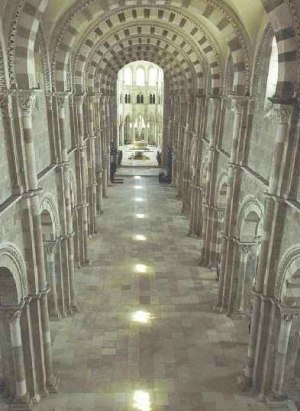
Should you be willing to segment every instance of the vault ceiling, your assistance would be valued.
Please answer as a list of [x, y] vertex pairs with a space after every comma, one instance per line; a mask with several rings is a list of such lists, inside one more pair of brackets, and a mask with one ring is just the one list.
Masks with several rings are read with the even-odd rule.
[[247, 70], [253, 57], [251, 47], [254, 43], [265, 13], [260, 0], [243, 1], [243, 8], [240, 0], [97, 0], [52, 0], [48, 2], [43, 24], [46, 35], [50, 40], [50, 50], [52, 57], [57, 89], [64, 89], [64, 79], [63, 70], [71, 63], [75, 69], [78, 89], [82, 88], [87, 82], [91, 85], [93, 76], [100, 70], [113, 80], [121, 64], [138, 58], [145, 59], [150, 56], [166, 71], [166, 75], [178, 88], [179, 84], [198, 89], [205, 87], [204, 80], [209, 72], [216, 94], [220, 91], [221, 80], [224, 73], [227, 54], [231, 53], [236, 76], [236, 86], [245, 89], [247, 81]]

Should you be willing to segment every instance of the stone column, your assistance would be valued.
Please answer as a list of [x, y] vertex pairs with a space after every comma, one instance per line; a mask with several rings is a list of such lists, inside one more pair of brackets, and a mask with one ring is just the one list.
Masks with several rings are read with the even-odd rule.
[[220, 108], [221, 107], [219, 98], [210, 98], [210, 104], [212, 109], [211, 114], [211, 127], [208, 131], [209, 138], [208, 159], [208, 169], [206, 187], [206, 200], [204, 204], [206, 208], [203, 233], [203, 238], [200, 261], [201, 261], [201, 265], [208, 266], [215, 263], [211, 261], [211, 250], [214, 240], [213, 233], [216, 237], [216, 230], [215, 226], [217, 219], [217, 215], [214, 196], [215, 190], [215, 182], [216, 176], [215, 163], [217, 158], [216, 155], [216, 146]]
[[89, 155], [88, 161], [89, 179], [88, 185], [89, 197], [89, 234], [93, 235], [97, 233], [96, 224], [96, 217], [97, 213], [96, 204], [96, 188], [97, 184], [96, 182], [95, 161], [95, 141], [96, 139], [94, 125], [94, 110], [95, 96], [89, 96], [88, 104], [89, 134], [88, 138], [89, 150], [88, 149]]
[[281, 317], [280, 330], [278, 340], [276, 355], [274, 372], [272, 386], [272, 390], [273, 394], [270, 399], [270, 401], [280, 402], [286, 400], [286, 392], [285, 394], [286, 384], [285, 377], [286, 371], [286, 367], [288, 348], [292, 322], [295, 317], [295, 313], [291, 312], [282, 312]]
[[84, 265], [89, 263], [88, 256], [88, 250], [87, 246], [88, 236], [88, 216], [87, 209], [88, 205], [87, 200], [87, 177], [86, 146], [84, 140], [84, 124], [83, 109], [84, 95], [75, 96], [78, 127], [78, 147], [80, 166], [79, 165], [80, 173], [80, 182], [81, 186], [79, 187], [80, 195], [80, 202], [77, 207], [78, 209], [80, 225], [81, 241], [81, 263]]
[[239, 193], [240, 187], [240, 179], [239, 156], [238, 147], [241, 136], [242, 123], [246, 99], [244, 97], [234, 96], [232, 98], [232, 108], [234, 111], [234, 118], [232, 140], [232, 144], [228, 169], [228, 175], [229, 173], [225, 212], [224, 231], [224, 235], [222, 238], [222, 243], [221, 262], [220, 277], [224, 277], [220, 282], [220, 287], [222, 283], [223, 289], [219, 291], [219, 297], [218, 306], [223, 310], [228, 309], [229, 297], [232, 291], [231, 288], [234, 283], [234, 279], [231, 277], [235, 275], [234, 264], [235, 266], [234, 253], [235, 244], [234, 231], [237, 217]]
[[50, 281], [51, 293], [51, 303], [49, 312], [50, 318], [58, 320], [61, 319], [61, 315], [60, 315], [58, 307], [57, 284], [56, 274], [55, 257], [55, 252], [57, 241], [44, 241], [45, 246], [46, 256], [47, 265], [48, 277]]
[[251, 250], [253, 246], [252, 244], [242, 243], [239, 244], [240, 255], [239, 274], [237, 290], [237, 295], [236, 299], [235, 306], [237, 312], [235, 314], [245, 315], [245, 293], [246, 281], [247, 267], [248, 257]]
[[[95, 99], [96, 103], [96, 161], [96, 180], [97, 184], [96, 191], [97, 199], [96, 197], [97, 211], [98, 214], [103, 214], [103, 156], [102, 158], [103, 152], [102, 136], [101, 123], [101, 94], [97, 94]], [[123, 139], [124, 141], [124, 136]]]
[[274, 286], [270, 280], [268, 264], [273, 245], [271, 238], [272, 229], [277, 219], [277, 200], [276, 196], [280, 183], [279, 179], [282, 174], [282, 161], [284, 154], [284, 148], [288, 137], [290, 116], [293, 107], [279, 104], [274, 106], [279, 118], [274, 151], [273, 160], [271, 168], [271, 176], [268, 191], [266, 194], [265, 211], [263, 220], [262, 237], [257, 276], [254, 290], [253, 311], [250, 338], [248, 349], [247, 365], [245, 371], [245, 376], [254, 386], [258, 390], [262, 389], [264, 373], [262, 371], [268, 343], [269, 339], [268, 330], [265, 326], [269, 322], [271, 308], [265, 295], [272, 295]]
[[68, 159], [68, 155], [65, 136], [65, 130], [66, 126], [65, 121], [65, 111], [66, 107], [69, 103], [69, 93], [56, 93], [59, 121], [59, 130], [61, 145], [61, 150], [62, 156], [61, 161], [61, 170], [63, 174], [63, 184], [64, 202], [63, 206], [65, 210], [64, 216], [65, 218], [65, 223], [62, 227], [62, 235], [66, 240], [64, 245], [68, 248], [65, 251], [68, 261], [68, 270], [65, 274], [64, 288], [68, 297], [65, 301], [68, 305], [68, 311], [71, 313], [78, 310], [75, 293], [74, 268], [74, 238], [73, 223], [70, 184], [70, 163]]
[[47, 92], [45, 97], [46, 97], [47, 116], [48, 124], [48, 129], [50, 145], [51, 157], [51, 162], [55, 164], [59, 162], [59, 150], [57, 146], [57, 141], [55, 138], [55, 118], [53, 110], [53, 98], [54, 94], [49, 92]]
[[[25, 147], [26, 161], [30, 203], [31, 207], [33, 230], [33, 236], [35, 247], [35, 255], [38, 274], [38, 293], [34, 296], [31, 304], [36, 320], [36, 352], [40, 367], [39, 380], [40, 387], [42, 394], [47, 394], [48, 389], [52, 390], [54, 383], [57, 384], [57, 380], [52, 373], [52, 361], [49, 324], [49, 317], [47, 295], [47, 286], [45, 270], [45, 264], [40, 213], [39, 189], [35, 162], [35, 154], [33, 141], [32, 118], [32, 114], [35, 103], [35, 94], [31, 91], [18, 91], [18, 96]], [[40, 324], [41, 330], [38, 329]]]
[[29, 399], [26, 382], [25, 368], [24, 361], [22, 342], [20, 322], [20, 319], [22, 312], [21, 310], [13, 311], [11, 312], [7, 310], [6, 312], [9, 323], [11, 341], [13, 357], [13, 361], [15, 381], [15, 396], [10, 406], [10, 410], [19, 410], [26, 411], [32, 409], [32, 405]]
[[[7, 314], [4, 310], [0, 312], [0, 326], [1, 338], [0, 342], [1, 350], [1, 362], [4, 381], [4, 390], [2, 396], [10, 400], [14, 398], [16, 394], [16, 387], [13, 369], [14, 371], [13, 353], [11, 343], [9, 323], [7, 320]], [[33, 373], [35, 371], [33, 368]]]

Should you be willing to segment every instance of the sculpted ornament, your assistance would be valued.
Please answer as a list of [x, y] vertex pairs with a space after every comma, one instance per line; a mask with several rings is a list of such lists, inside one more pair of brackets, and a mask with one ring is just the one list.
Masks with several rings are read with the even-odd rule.
[[295, 317], [299, 315], [299, 313], [293, 312], [282, 312], [281, 315], [281, 320], [285, 322], [291, 322]]
[[292, 107], [287, 105], [279, 104], [274, 104], [274, 109], [277, 116], [278, 122], [280, 124], [287, 124], [289, 121], [292, 111]]
[[19, 101], [19, 105], [23, 116], [30, 116], [32, 115], [36, 100], [36, 96], [33, 91], [27, 90], [29, 91], [24, 91], [18, 92]]
[[85, 96], [86, 95], [83, 94], [79, 95], [75, 95], [75, 103], [78, 108], [82, 108], [84, 102]]
[[242, 254], [249, 254], [252, 249], [255, 246], [252, 244], [240, 244], [240, 250]]
[[46, 254], [53, 254], [55, 250], [57, 243], [57, 241], [45, 241], [44, 243], [46, 252], [48, 253]]
[[225, 215], [225, 209], [218, 209], [217, 212], [218, 216], [218, 220], [222, 221], [224, 219]]
[[68, 94], [66, 93], [62, 93], [60, 94], [56, 94], [56, 99], [58, 108], [61, 110], [65, 109], [67, 105], [68, 101]]
[[245, 106], [246, 99], [243, 97], [241, 98], [233, 96], [232, 99], [231, 103], [231, 107], [232, 111], [233, 111], [237, 114], [242, 114], [243, 110]]

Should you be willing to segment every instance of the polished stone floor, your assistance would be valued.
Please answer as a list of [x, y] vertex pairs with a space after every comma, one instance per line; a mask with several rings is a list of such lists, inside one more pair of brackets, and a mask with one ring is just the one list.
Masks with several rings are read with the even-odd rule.
[[113, 186], [105, 203], [105, 213], [98, 221], [99, 234], [90, 240], [91, 265], [76, 272], [80, 313], [56, 323], [52, 323], [53, 353], [55, 369], [61, 381], [59, 394], [53, 394], [41, 402], [39, 410], [48, 411], [258, 411], [267, 409], [264, 403], [258, 402], [247, 394], [239, 392], [236, 380], [242, 370], [247, 348], [247, 324], [243, 320], [235, 321], [214, 311], [218, 283], [213, 272], [197, 266], [201, 241], [187, 236], [188, 218], [180, 214], [180, 203], [175, 197], [175, 188], [159, 185], [156, 177], [126, 177], [123, 184]]

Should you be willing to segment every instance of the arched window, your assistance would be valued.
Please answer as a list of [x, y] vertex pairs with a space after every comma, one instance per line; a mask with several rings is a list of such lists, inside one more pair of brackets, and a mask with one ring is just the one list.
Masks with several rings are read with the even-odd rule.
[[154, 68], [150, 68], [149, 73], [149, 84], [150, 86], [154, 86], [156, 85], [157, 77], [157, 70]]
[[126, 95], [128, 96], [127, 98], [128, 100], [129, 105], [131, 102], [131, 95], [130, 94]]
[[153, 94], [152, 97], [152, 103], [155, 104], [155, 94]]
[[152, 104], [152, 94], [150, 94], [149, 100], [149, 104]]
[[276, 40], [275, 35], [272, 42], [272, 48], [269, 67], [269, 71], [266, 90], [266, 101], [265, 101], [267, 104], [267, 99], [273, 97], [276, 91], [276, 89], [278, 78], [278, 71], [279, 67], [278, 60], [278, 49]]
[[144, 97], [145, 96], [141, 95], [141, 104], [145, 103], [144, 102]]
[[139, 104], [140, 104], [140, 95], [137, 95], [136, 103]]
[[126, 67], [124, 70], [124, 81], [126, 85], [132, 85], [132, 69], [130, 67]]
[[125, 94], [125, 104], [129, 103], [128, 102], [128, 96], [129, 95]]
[[145, 72], [143, 68], [138, 68], [136, 72], [136, 84], [139, 86], [144, 86], [145, 84]]

